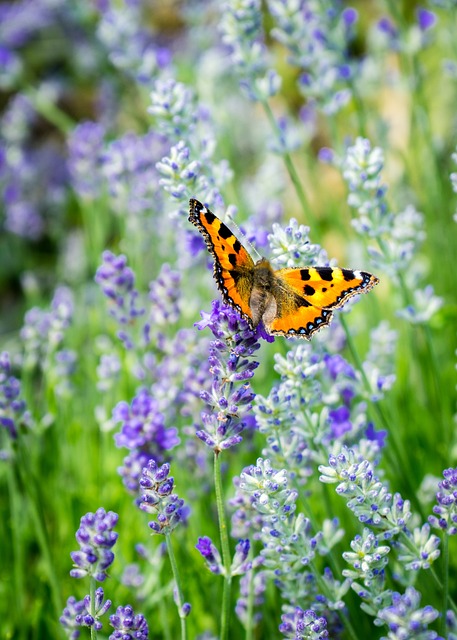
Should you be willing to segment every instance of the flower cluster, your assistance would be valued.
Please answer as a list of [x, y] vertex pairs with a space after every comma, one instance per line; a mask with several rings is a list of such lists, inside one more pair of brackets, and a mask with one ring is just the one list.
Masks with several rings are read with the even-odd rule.
[[240, 78], [240, 85], [252, 100], [265, 101], [279, 91], [282, 82], [275, 70], [269, 68], [266, 49], [263, 43], [264, 37], [261, 20], [262, 13], [260, 0], [230, 0], [225, 3], [220, 26], [223, 42], [229, 47], [231, 60]]
[[118, 334], [126, 349], [132, 349], [134, 345], [132, 338], [125, 329], [126, 326], [135, 322], [137, 318], [145, 313], [144, 307], [137, 308], [139, 293], [135, 287], [135, 276], [131, 268], [127, 266], [127, 258], [122, 254], [117, 256], [108, 250], [103, 253], [103, 264], [97, 269], [95, 280], [101, 287], [102, 291], [111, 303], [110, 313], [122, 327]]
[[251, 418], [250, 413], [254, 396], [248, 381], [254, 374], [259, 362], [252, 359], [260, 345], [257, 339], [257, 332], [250, 329], [248, 323], [229, 307], [222, 304], [218, 301], [213, 301], [211, 314], [201, 312], [203, 318], [196, 326], [200, 329], [209, 327], [215, 337], [209, 348], [209, 362], [212, 379], [212, 391], [202, 391], [200, 395], [208, 409], [201, 413], [202, 428], [198, 429], [195, 435], [216, 452], [229, 448], [240, 443], [242, 439], [240, 434], [248, 425]]
[[351, 96], [350, 82], [356, 74], [349, 56], [349, 49], [358, 15], [355, 9], [348, 7], [339, 12], [335, 3], [306, 0], [282, 1], [284, 0], [269, 0], [267, 4], [274, 21], [274, 26], [270, 34], [286, 47], [290, 54], [289, 62], [300, 69], [301, 73], [298, 84], [301, 92], [307, 99], [312, 101], [327, 114], [333, 114], [340, 110], [349, 100]]
[[150, 85], [154, 79], [168, 63], [169, 57], [167, 50], [154, 44], [153, 33], [144, 27], [148, 23], [144, 19], [142, 3], [126, 3], [116, 7], [114, 3], [109, 2], [104, 5], [100, 2], [101, 14], [97, 29], [97, 35], [109, 56], [110, 61], [120, 71], [130, 76], [140, 84]]
[[436, 495], [438, 504], [433, 507], [434, 516], [429, 516], [429, 521], [433, 527], [441, 529], [448, 535], [453, 535], [457, 534], [457, 469], [453, 468], [448, 468], [443, 471], [444, 479], [438, 483], [439, 490]]
[[429, 605], [419, 609], [421, 594], [410, 585], [403, 595], [399, 593], [392, 593], [392, 604], [380, 610], [377, 615], [377, 621], [385, 624], [389, 627], [388, 640], [400, 640], [413, 637], [422, 640], [439, 640], [435, 631], [429, 631], [427, 626], [439, 616], [439, 612]]
[[295, 514], [298, 492], [289, 486], [290, 480], [286, 469], [277, 470], [272, 467], [269, 460], [258, 459], [256, 465], [246, 468], [241, 475], [238, 492], [249, 496], [250, 508], [255, 510], [263, 517], [259, 523], [261, 527], [258, 537], [264, 546], [260, 553], [262, 570], [267, 576], [271, 576], [280, 590], [283, 598], [292, 605], [305, 602], [316, 611], [321, 611], [325, 608], [333, 610], [342, 609], [342, 598], [349, 588], [349, 580], [339, 584], [328, 571], [320, 583], [324, 593], [318, 591], [316, 583], [314, 560], [317, 554], [327, 554], [341, 537], [342, 531], [338, 529], [337, 523], [324, 523], [325, 530], [312, 534], [309, 520], [301, 513]]
[[160, 209], [160, 202], [157, 198], [158, 192], [158, 177], [156, 169], [156, 163], [163, 153], [165, 148], [165, 138], [151, 130], [142, 136], [132, 133], [128, 133], [107, 145], [102, 154], [102, 163], [101, 170], [106, 183], [106, 188], [111, 199], [112, 206], [118, 214], [124, 216], [128, 211], [127, 226], [136, 229], [135, 225], [139, 224], [137, 220], [138, 216], [149, 214], [153, 201], [156, 209]]
[[[368, 249], [375, 268], [384, 270], [395, 280], [402, 294], [405, 307], [397, 314], [413, 323], [428, 322], [442, 305], [442, 299], [436, 296], [430, 284], [421, 290], [419, 285], [422, 278], [422, 269], [416, 257], [420, 243], [425, 239], [423, 216], [410, 205], [404, 211], [394, 214], [389, 209], [386, 197], [387, 186], [383, 183], [382, 176], [384, 161], [382, 149], [378, 147], [372, 148], [370, 140], [359, 137], [352, 146], [348, 146], [345, 157], [341, 159], [332, 156], [332, 160], [340, 169], [349, 188], [348, 205], [356, 210], [358, 217], [353, 220], [353, 227], [362, 235], [366, 235], [376, 240], [376, 246]], [[326, 153], [321, 155], [321, 159], [330, 158]], [[411, 298], [409, 291], [413, 292]]]
[[377, 24], [377, 31], [375, 38], [379, 46], [390, 49], [397, 52], [403, 52], [409, 55], [414, 55], [431, 43], [431, 31], [435, 25], [437, 20], [435, 13], [419, 6], [415, 13], [415, 21], [410, 25], [408, 29], [399, 29], [389, 17], [385, 16], [380, 19]]
[[113, 529], [118, 521], [118, 515], [113, 512], [106, 512], [104, 508], [100, 508], [94, 513], [89, 512], [81, 518], [80, 526], [76, 533], [76, 539], [80, 546], [80, 550], [71, 552], [71, 557], [76, 567], [69, 572], [72, 577], [79, 578], [90, 576], [101, 582], [107, 578], [107, 570], [114, 561], [114, 554], [111, 549], [117, 541], [118, 535]]
[[60, 618], [60, 622], [68, 636], [72, 640], [80, 637], [79, 627], [93, 627], [96, 631], [100, 631], [103, 626], [100, 619], [111, 607], [112, 602], [108, 599], [104, 602], [104, 589], [100, 587], [95, 590], [95, 597], [94, 606], [92, 606], [91, 595], [86, 595], [82, 601], [77, 601], [74, 596], [70, 596]]
[[115, 614], [111, 615], [109, 620], [110, 624], [114, 629], [114, 632], [109, 636], [109, 640], [148, 640], [149, 636], [149, 630], [147, 622], [142, 614], [135, 614], [132, 605], [118, 606]]
[[68, 148], [68, 165], [70, 181], [78, 196], [84, 199], [94, 199], [99, 196], [100, 188], [100, 177], [103, 153], [103, 147], [105, 131], [103, 125], [97, 122], [86, 121], [79, 124], [74, 128], [69, 137], [67, 142]]
[[[274, 386], [267, 397], [257, 396], [254, 407], [258, 429], [266, 436], [265, 454], [279, 466], [285, 465], [302, 483], [312, 474], [315, 463], [327, 461], [327, 449], [335, 447], [337, 451], [343, 442], [361, 450], [370, 460], [375, 460], [384, 446], [385, 431], [376, 431], [367, 414], [367, 396], [372, 400], [379, 400], [383, 393], [392, 383], [392, 361], [388, 355], [377, 365], [371, 355], [362, 366], [369, 375], [371, 389], [368, 393], [361, 374], [352, 367], [340, 353], [328, 353], [326, 344], [315, 341], [313, 345], [300, 343], [289, 351], [286, 357], [276, 354], [275, 359], [275, 369], [281, 376], [280, 384]], [[378, 349], [378, 331], [372, 334], [372, 356]]]
[[304, 610], [298, 606], [293, 611], [282, 615], [282, 623], [279, 627], [279, 631], [283, 634], [283, 637], [295, 640], [323, 640], [329, 637], [327, 629], [327, 622], [324, 617], [319, 617], [312, 609], [308, 610]]
[[165, 416], [160, 412], [158, 402], [146, 388], [141, 388], [130, 404], [124, 401], [117, 404], [113, 411], [113, 422], [121, 424], [119, 432], [114, 435], [117, 447], [125, 447], [130, 450], [130, 454], [125, 458], [123, 467], [118, 470], [125, 485], [130, 491], [136, 492], [138, 488], [138, 482], [142, 469], [151, 458], [162, 462], [166, 452], [175, 447], [180, 441], [175, 427], [166, 428], [165, 423]]
[[[6, 429], [11, 438], [15, 439], [18, 435], [19, 429], [21, 425], [29, 427], [32, 425], [32, 420], [25, 401], [21, 396], [21, 383], [16, 377], [12, 375], [10, 356], [6, 351], [0, 354], [0, 426]], [[7, 454], [3, 452], [0, 452], [0, 457]]]
[[33, 241], [39, 240], [47, 232], [55, 234], [60, 224], [58, 214], [64, 200], [64, 188], [67, 178], [65, 162], [57, 147], [47, 140], [38, 145], [32, 138], [31, 132], [38, 119], [29, 99], [19, 92], [13, 96], [0, 120], [0, 146], [1, 150], [0, 169], [0, 184], [5, 218], [2, 222], [2, 226], [11, 233]]
[[409, 529], [408, 524], [412, 517], [409, 501], [403, 500], [400, 494], [392, 494], [382, 482], [375, 476], [371, 463], [355, 455], [354, 451], [343, 447], [339, 455], [329, 456], [329, 466], [319, 466], [321, 474], [320, 480], [325, 483], [337, 483], [336, 492], [346, 498], [348, 507], [363, 524], [370, 526], [365, 528], [362, 535], [357, 535], [351, 543], [353, 552], [344, 552], [343, 556], [352, 569], [343, 571], [343, 575], [352, 580], [352, 587], [364, 602], [362, 606], [370, 615], [377, 615], [381, 604], [389, 602], [390, 593], [385, 589], [385, 568], [390, 547], [387, 542], [395, 537], [399, 538], [392, 547], [397, 551], [399, 562], [399, 574], [406, 576], [409, 571], [416, 571], [430, 568], [440, 555], [438, 537], [430, 533], [430, 527], [427, 523], [421, 528]]
[[141, 497], [139, 505], [140, 509], [148, 513], [156, 515], [156, 521], [152, 521], [148, 523], [154, 533], [168, 536], [181, 522], [185, 522], [189, 510], [184, 505], [184, 500], [180, 499], [178, 495], [172, 492], [174, 487], [174, 477], [169, 477], [170, 465], [166, 463], [159, 467], [152, 458], [143, 469], [139, 484], [140, 486]]
[[[196, 547], [204, 559], [208, 568], [212, 573], [224, 575], [225, 571], [219, 551], [212, 541], [208, 536], [200, 537]], [[248, 559], [250, 548], [250, 541], [247, 539], [240, 540], [236, 546], [235, 552], [230, 569], [230, 576], [244, 575], [252, 569], [252, 564]]]
[[317, 244], [311, 243], [309, 236], [309, 227], [298, 224], [297, 220], [291, 219], [286, 227], [274, 222], [272, 226], [272, 233], [268, 236], [268, 240], [274, 262], [279, 268], [286, 267], [294, 267], [306, 265], [313, 266], [317, 265], [321, 266], [325, 266], [329, 264], [327, 253]]

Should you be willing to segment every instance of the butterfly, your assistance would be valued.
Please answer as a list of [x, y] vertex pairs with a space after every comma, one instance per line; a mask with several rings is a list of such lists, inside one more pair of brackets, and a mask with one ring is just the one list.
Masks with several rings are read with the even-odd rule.
[[267, 259], [262, 258], [255, 262], [245, 248], [227, 226], [213, 213], [196, 199], [190, 199], [189, 220], [201, 233], [214, 260], [214, 278], [226, 304], [237, 310], [253, 330], [262, 321], [267, 334], [310, 339], [313, 334], [331, 322], [333, 310], [342, 307], [350, 297], [368, 291], [379, 282], [377, 277], [364, 271], [332, 267], [302, 267], [274, 270]]

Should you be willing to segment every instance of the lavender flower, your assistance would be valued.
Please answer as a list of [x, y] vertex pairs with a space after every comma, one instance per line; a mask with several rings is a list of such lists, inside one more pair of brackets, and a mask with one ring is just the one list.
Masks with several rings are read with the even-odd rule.
[[68, 163], [70, 178], [73, 187], [80, 197], [93, 199], [99, 194], [102, 178], [101, 172], [103, 145], [105, 131], [103, 126], [99, 123], [87, 121], [77, 125], [71, 134], [68, 139], [68, 150], [69, 154]]
[[386, 640], [400, 640], [413, 637], [418, 640], [440, 640], [436, 632], [428, 630], [428, 625], [432, 622], [439, 616], [439, 612], [429, 605], [419, 609], [421, 594], [411, 586], [406, 588], [405, 594], [395, 593], [392, 594], [393, 604], [382, 609], [378, 613], [377, 620], [387, 625], [389, 629], [389, 632]]
[[169, 535], [178, 525], [181, 522], [185, 522], [189, 510], [184, 505], [184, 500], [180, 499], [177, 494], [172, 493], [174, 486], [174, 481], [173, 477], [169, 477], [170, 465], [165, 463], [160, 468], [152, 458], [143, 470], [140, 482], [141, 500], [139, 505], [140, 509], [156, 516], [156, 521], [152, 521], [148, 523], [153, 532], [157, 534]]
[[177, 322], [180, 316], [180, 310], [179, 303], [181, 295], [180, 287], [181, 279], [180, 273], [172, 270], [170, 266], [165, 263], [161, 268], [158, 277], [150, 283], [149, 292], [149, 298], [152, 304], [151, 309], [150, 321], [152, 326], [163, 325]]
[[40, 0], [36, 3], [32, 3], [27, 0], [22, 0], [18, 2], [6, 2], [1, 4], [0, 19], [0, 41], [6, 45], [16, 48], [23, 46], [30, 38], [53, 22], [58, 7], [58, 3], [54, 8], [50, 3]]
[[85, 610], [85, 604], [84, 600], [77, 601], [74, 596], [70, 596], [67, 600], [66, 606], [63, 611], [59, 621], [64, 628], [64, 630], [70, 640], [77, 640], [80, 636], [80, 632], [79, 627], [82, 627], [81, 623], [76, 621], [83, 613]]
[[121, 606], [117, 607], [116, 614], [110, 616], [110, 625], [116, 630], [109, 636], [109, 640], [148, 640], [149, 636], [149, 630], [147, 622], [142, 614], [135, 614], [132, 606], [126, 605], [125, 607]]
[[117, 447], [126, 447], [130, 449], [153, 448], [161, 460], [164, 452], [176, 446], [179, 442], [176, 428], [165, 428], [164, 417], [158, 409], [158, 404], [146, 388], [142, 388], [134, 398], [130, 406], [125, 402], [119, 402], [113, 411], [113, 421], [121, 423], [121, 428], [119, 433], [115, 435], [115, 439]]
[[204, 429], [198, 429], [196, 435], [208, 446], [218, 452], [238, 444], [242, 441], [241, 432], [246, 428], [254, 396], [248, 382], [258, 365], [257, 361], [251, 360], [260, 345], [257, 341], [257, 332], [250, 329], [246, 321], [228, 306], [223, 305], [218, 301], [213, 301], [211, 314], [202, 313], [203, 319], [196, 326], [200, 329], [209, 327], [216, 339], [210, 343], [209, 365], [213, 380], [211, 392], [202, 390], [201, 397], [209, 408], [200, 415]]
[[196, 100], [193, 91], [184, 84], [177, 82], [173, 79], [159, 80], [155, 83], [154, 88], [150, 95], [151, 104], [147, 111], [156, 118], [160, 132], [168, 137], [173, 141], [177, 142], [184, 136], [189, 136], [194, 130], [196, 123], [196, 115], [197, 111], [195, 107]]
[[[31, 369], [40, 364], [43, 371], [49, 375], [53, 373], [56, 364], [51, 357], [59, 353], [58, 349], [64, 339], [65, 333], [72, 321], [74, 303], [72, 291], [68, 287], [61, 286], [56, 288], [49, 312], [35, 306], [27, 312], [24, 319], [24, 325], [20, 333], [24, 348], [24, 355], [23, 366], [27, 369]], [[72, 367], [67, 373], [72, 374]]]
[[13, 439], [17, 438], [21, 424], [27, 427], [32, 426], [32, 420], [25, 401], [21, 396], [21, 384], [19, 380], [12, 375], [10, 357], [7, 352], [0, 352], [0, 426], [5, 428]]
[[95, 280], [101, 287], [103, 292], [111, 302], [110, 313], [122, 327], [122, 330], [118, 332], [118, 336], [121, 340], [127, 349], [132, 349], [134, 345], [131, 337], [124, 329], [126, 325], [135, 320], [145, 312], [145, 308], [137, 308], [139, 293], [134, 287], [135, 281], [135, 276], [133, 272], [127, 265], [127, 258], [122, 254], [118, 256], [109, 251], [103, 252], [103, 264], [97, 269]]
[[[274, 469], [268, 460], [257, 459], [257, 464], [247, 468], [241, 475], [239, 490], [249, 496], [251, 505], [262, 515], [260, 538], [264, 546], [261, 552], [262, 566], [268, 575], [273, 577], [285, 600], [292, 604], [303, 601], [321, 608], [325, 602], [333, 611], [343, 606], [341, 598], [349, 588], [349, 581], [341, 584], [329, 577], [325, 582], [325, 592], [324, 597], [317, 592], [313, 572], [307, 568], [312, 566], [317, 553], [328, 553], [330, 549], [342, 536], [334, 531], [334, 526], [326, 527], [327, 534], [324, 540], [323, 531], [312, 534], [309, 520], [300, 513], [295, 516], [297, 491], [289, 487], [290, 481], [286, 469], [278, 470]], [[327, 535], [331, 529], [335, 535]]]
[[93, 627], [96, 631], [100, 631], [103, 626], [99, 619], [102, 616], [111, 608], [111, 600], [104, 601], [104, 593], [103, 588], [100, 587], [95, 590], [95, 599], [93, 608], [90, 595], [86, 595], [83, 600], [84, 607], [82, 611], [77, 614], [74, 621], [81, 626], [88, 627]]
[[162, 157], [165, 147], [165, 139], [152, 129], [143, 136], [139, 136], [133, 133], [128, 133], [109, 144], [103, 151], [101, 170], [107, 184], [107, 189], [112, 201], [112, 205], [119, 214], [124, 215], [127, 210], [129, 212], [128, 223], [130, 227], [138, 223], [137, 218], [150, 211], [152, 201], [160, 206], [160, 199], [158, 202], [158, 178], [156, 168], [157, 160]]
[[257, 609], [253, 616], [255, 624], [259, 622], [262, 616], [261, 609], [265, 601], [264, 595], [267, 587], [267, 572], [262, 570], [258, 572], [251, 570], [240, 577], [240, 596], [237, 600], [235, 611], [237, 616], [244, 626], [246, 627], [249, 622], [248, 617], [249, 600], [252, 592], [254, 601], [253, 604]]
[[166, 60], [162, 50], [154, 45], [152, 32], [147, 31], [144, 27], [145, 23], [141, 3], [127, 3], [120, 6], [109, 6], [101, 15], [101, 19], [98, 25], [97, 32], [98, 37], [108, 52], [110, 60], [119, 70], [131, 76], [141, 84], [150, 84], [160, 71]]
[[213, 573], [217, 575], [221, 574], [224, 575], [225, 571], [220, 554], [209, 536], [199, 537], [196, 547], [204, 559], [209, 570]]
[[324, 617], [319, 617], [312, 609], [303, 611], [298, 605], [293, 612], [283, 614], [281, 617], [283, 623], [279, 626], [279, 630], [283, 635], [283, 637], [295, 640], [322, 640], [329, 637], [328, 631], [326, 630], [327, 622]]
[[76, 567], [69, 572], [72, 577], [79, 578], [90, 576], [101, 583], [107, 576], [107, 570], [111, 565], [114, 559], [114, 554], [111, 550], [117, 540], [118, 534], [112, 530], [118, 521], [118, 515], [113, 512], [106, 512], [104, 508], [100, 508], [94, 513], [89, 512], [81, 518], [80, 525], [75, 537], [80, 545], [80, 550], [71, 552], [71, 557]]
[[31, 140], [31, 129], [37, 118], [29, 99], [18, 93], [10, 101], [0, 120], [0, 145], [4, 150], [2, 165], [0, 169], [0, 183], [4, 208], [4, 216], [3, 227], [13, 234], [36, 241], [41, 238], [46, 229], [47, 221], [53, 220], [52, 236], [58, 231], [59, 213], [64, 201], [64, 191], [63, 186], [67, 181], [66, 164], [57, 147], [47, 140], [39, 144]]
[[348, 7], [339, 12], [337, 7], [306, 0], [291, 1], [277, 0], [269, 0], [268, 6], [275, 25], [271, 32], [273, 37], [283, 44], [290, 52], [289, 62], [302, 70], [299, 82], [299, 87], [304, 96], [313, 101], [327, 114], [337, 113], [351, 98], [349, 82], [354, 75], [353, 63], [349, 59], [348, 50], [358, 16], [356, 10]]
[[[333, 160], [340, 168], [349, 188], [348, 205], [357, 210], [358, 216], [352, 223], [358, 233], [369, 236], [376, 240], [377, 246], [369, 249], [374, 265], [387, 271], [397, 281], [407, 307], [397, 312], [400, 316], [414, 323], [428, 322], [442, 305], [442, 299], [434, 295], [433, 288], [429, 285], [422, 290], [418, 284], [422, 278], [422, 270], [416, 258], [419, 243], [424, 239], [423, 226], [423, 216], [410, 206], [398, 214], [393, 214], [389, 210], [385, 196], [387, 187], [382, 181], [381, 173], [384, 165], [383, 151], [378, 147], [372, 148], [369, 139], [357, 138], [353, 146], [348, 147], [345, 158]], [[413, 291], [412, 300], [404, 293], [409, 290]]]
[[444, 479], [438, 483], [439, 490], [436, 495], [436, 499], [439, 504], [433, 506], [433, 512], [435, 515], [429, 517], [429, 521], [432, 526], [440, 529], [448, 535], [455, 535], [457, 532], [457, 469], [449, 468], [443, 471]]
[[326, 252], [319, 245], [311, 243], [309, 237], [309, 228], [303, 225], [299, 225], [295, 219], [291, 219], [286, 227], [284, 227], [276, 223], [272, 225], [273, 232], [268, 236], [268, 240], [275, 265], [279, 267], [293, 267], [307, 265], [311, 266], [316, 265], [324, 266], [329, 264], [328, 258]]
[[281, 80], [275, 70], [269, 68], [266, 49], [263, 43], [262, 17], [261, 4], [260, 0], [243, 0], [239, 1], [231, 0], [225, 3], [220, 26], [223, 42], [229, 47], [232, 61], [240, 78], [240, 86], [252, 100], [264, 101], [276, 94], [280, 90]]

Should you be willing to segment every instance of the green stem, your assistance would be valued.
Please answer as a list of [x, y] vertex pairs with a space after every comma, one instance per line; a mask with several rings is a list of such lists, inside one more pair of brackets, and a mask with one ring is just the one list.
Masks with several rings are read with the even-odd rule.
[[75, 123], [68, 115], [45, 97], [42, 91], [38, 90], [31, 86], [28, 86], [23, 92], [28, 98], [37, 112], [64, 134], [67, 134], [74, 129]]
[[250, 570], [248, 576], [249, 582], [248, 586], [247, 607], [247, 617], [246, 632], [245, 636], [246, 640], [253, 640], [254, 636], [253, 634], [254, 630], [254, 598], [255, 582], [254, 584], [255, 576], [254, 569]]
[[[90, 582], [90, 614], [95, 621], [96, 616], [95, 597], [96, 586], [96, 582], [95, 578], [91, 575]], [[97, 632], [93, 624], [90, 628], [91, 640], [97, 640]]]
[[186, 622], [187, 618], [183, 611], [184, 599], [181, 584], [178, 567], [174, 553], [171, 538], [171, 534], [167, 533], [165, 536], [167, 548], [176, 587], [176, 593], [180, 619], [181, 623], [181, 639], [186, 640], [187, 636]]
[[448, 536], [445, 531], [443, 534], [442, 556], [443, 562], [443, 609], [441, 619], [441, 634], [443, 638], [448, 639], [448, 632], [446, 624], [446, 614], [448, 602], [449, 594], [449, 541]]
[[[290, 178], [294, 186], [306, 219], [314, 226], [316, 226], [317, 222], [309, 203], [297, 172], [291, 157], [287, 151], [282, 154]], [[268, 102], [266, 101], [262, 101], [262, 105], [272, 128], [279, 140], [281, 136], [279, 128], [274, 115]]]
[[214, 458], [214, 476], [216, 500], [218, 515], [221, 545], [223, 563], [225, 570], [225, 578], [221, 617], [221, 625], [220, 640], [227, 640], [229, 636], [231, 595], [231, 559], [228, 532], [225, 511], [224, 507], [220, 461], [220, 452], [215, 451]]

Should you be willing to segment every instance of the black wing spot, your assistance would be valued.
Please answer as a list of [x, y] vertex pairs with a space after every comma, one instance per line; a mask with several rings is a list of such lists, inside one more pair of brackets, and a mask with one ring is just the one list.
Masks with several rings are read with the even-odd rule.
[[304, 290], [304, 295], [311, 296], [312, 296], [315, 294], [315, 290], [312, 286], [308, 285], [305, 285]]
[[220, 226], [219, 233], [220, 237], [224, 239], [227, 239], [233, 235], [229, 228], [224, 224], [222, 222]]
[[322, 289], [322, 292], [326, 292], [327, 290], [327, 288], [326, 287], [322, 287], [321, 291]]
[[235, 241], [233, 244], [233, 250], [238, 254], [240, 251], [242, 247], [242, 246], [238, 239], [235, 239]]
[[207, 222], [211, 225], [213, 224], [216, 219], [216, 217], [211, 211], [207, 209], [205, 215]]
[[305, 268], [300, 270], [300, 275], [302, 280], [305, 281], [309, 280], [310, 279], [310, 275], [309, 270]]
[[354, 271], [353, 271], [349, 269], [344, 269], [343, 267], [342, 272], [343, 276], [346, 281], [349, 281], [354, 279], [355, 277]]
[[333, 279], [333, 269], [330, 267], [323, 267], [319, 268], [316, 268], [316, 270], [319, 275], [323, 280], [328, 281], [332, 281]]
[[[228, 259], [230, 263], [233, 267], [235, 267], [237, 263], [237, 258], [236, 254], [232, 253], [228, 254]], [[223, 247], [223, 250], [225, 250], [225, 247]]]

